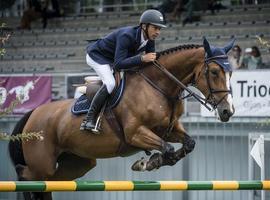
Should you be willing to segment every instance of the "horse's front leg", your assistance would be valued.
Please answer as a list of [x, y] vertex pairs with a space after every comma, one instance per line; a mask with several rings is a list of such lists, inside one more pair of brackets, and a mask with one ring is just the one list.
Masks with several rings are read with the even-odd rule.
[[170, 152], [162, 154], [160, 153], [156, 153], [152, 155], [148, 161], [142, 160], [137, 161], [137, 166], [144, 166], [143, 168], [148, 171], [152, 171], [151, 170], [160, 168], [161, 166], [165, 166], [167, 165], [172, 166], [174, 165], [180, 160], [193, 150], [195, 146], [195, 142], [191, 137], [186, 134], [185, 137], [185, 139], [181, 148], [174, 152]]
[[163, 154], [157, 153], [151, 156], [149, 160], [146, 164], [146, 170], [150, 171], [154, 169], [156, 169], [162, 166], [169, 165], [171, 166], [174, 165], [180, 160], [193, 150], [195, 146], [195, 142], [185, 131], [182, 125], [183, 124], [181, 124], [177, 122], [174, 127], [171, 133], [165, 139], [166, 141], [176, 143], [181, 143], [183, 144], [181, 148], [174, 152], [168, 152]]
[[[128, 134], [129, 130], [125, 131], [126, 135], [126, 139], [127, 143], [133, 146], [138, 147], [144, 150], [156, 150], [160, 151], [162, 155], [173, 155], [175, 152], [174, 147], [170, 144], [162, 139], [149, 129], [147, 127], [143, 126], [139, 126], [133, 134], [132, 133]], [[146, 168], [146, 161], [145, 161], [138, 163], [140, 161], [138, 161], [133, 165], [132, 169], [138, 171], [149, 170], [147, 169]]]
[[[170, 157], [175, 160], [175, 159], [178, 161], [184, 157], [194, 149], [195, 145], [195, 141], [188, 135], [183, 127], [182, 123], [179, 122], [175, 123], [174, 127], [171, 133], [165, 138], [165, 142], [166, 141], [174, 143], [182, 143], [182, 147], [176, 151], [173, 155], [169, 155], [167, 156], [171, 156], [167, 158], [170, 159]], [[165, 157], [166, 159], [166, 154]]]
[[148, 128], [144, 126], [139, 126], [141, 127], [138, 127], [136, 132], [132, 134], [126, 134], [126, 140], [128, 144], [138, 147], [144, 150], [149, 150], [149, 151], [153, 150], [157, 150], [161, 152], [162, 154], [169, 153], [174, 153], [174, 147], [170, 144], [158, 136]]
[[164, 161], [164, 165], [173, 165], [175, 164], [189, 153], [192, 152], [195, 147], [195, 142], [189, 135], [185, 134], [184, 136], [183, 145], [181, 148], [176, 151], [175, 152], [173, 155], [168, 155], [170, 156], [166, 157], [166, 153], [163, 157]]

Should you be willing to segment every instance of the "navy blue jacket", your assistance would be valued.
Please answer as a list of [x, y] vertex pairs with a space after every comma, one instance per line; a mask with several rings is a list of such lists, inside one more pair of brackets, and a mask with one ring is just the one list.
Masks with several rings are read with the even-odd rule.
[[147, 44], [142, 48], [138, 50], [141, 42], [141, 28], [138, 26], [134, 27], [124, 27], [116, 30], [111, 33], [103, 38], [96, 41], [88, 45], [86, 50], [89, 56], [95, 61], [100, 64], [107, 64], [111, 65], [115, 69], [126, 69], [130, 67], [138, 66], [142, 63], [140, 54], [144, 51], [147, 53], [151, 52], [155, 52], [155, 42], [152, 40], [148, 40]]

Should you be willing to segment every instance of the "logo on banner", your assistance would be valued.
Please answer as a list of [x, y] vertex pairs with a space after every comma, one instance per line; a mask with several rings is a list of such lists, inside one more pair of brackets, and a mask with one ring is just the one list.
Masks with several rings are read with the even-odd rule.
[[8, 92], [5, 87], [0, 87], [0, 105], [3, 105], [7, 99], [8, 95], [11, 94], [15, 93], [16, 97], [16, 99], [18, 99], [21, 104], [22, 104], [29, 100], [30, 99], [29, 92], [35, 88], [34, 86], [38, 81], [39, 79], [33, 81], [29, 81], [24, 85], [19, 85], [10, 89]]
[[34, 81], [30, 81], [24, 86], [17, 86], [13, 88], [9, 91], [9, 94], [13, 94], [15, 92], [16, 96], [16, 100], [17, 98], [20, 102], [22, 104], [30, 99], [29, 94], [30, 90], [33, 90], [34, 88]]
[[2, 76], [0, 79], [0, 112], [5, 111], [10, 109], [13, 114], [22, 114], [34, 109], [39, 106], [43, 104], [47, 103], [51, 101], [51, 90], [52, 78], [47, 76], [38, 76], [40, 77], [32, 76], [21, 76], [23, 77], [17, 76]]
[[5, 88], [1, 87], [0, 88], [0, 105], [4, 104], [7, 98], [7, 92]]

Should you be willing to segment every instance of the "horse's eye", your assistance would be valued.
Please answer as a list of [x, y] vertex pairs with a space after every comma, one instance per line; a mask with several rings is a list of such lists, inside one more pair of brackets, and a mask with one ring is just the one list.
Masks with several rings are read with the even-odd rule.
[[218, 70], [212, 70], [210, 71], [211, 75], [216, 76], [218, 76]]

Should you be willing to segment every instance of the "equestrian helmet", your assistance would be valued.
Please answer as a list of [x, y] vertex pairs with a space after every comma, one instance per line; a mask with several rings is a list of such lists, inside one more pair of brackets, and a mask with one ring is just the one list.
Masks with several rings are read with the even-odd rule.
[[141, 16], [140, 19], [140, 24], [151, 24], [159, 27], [166, 28], [165, 22], [164, 19], [163, 14], [157, 10], [153, 9], [149, 9], [149, 10], [144, 11]]

